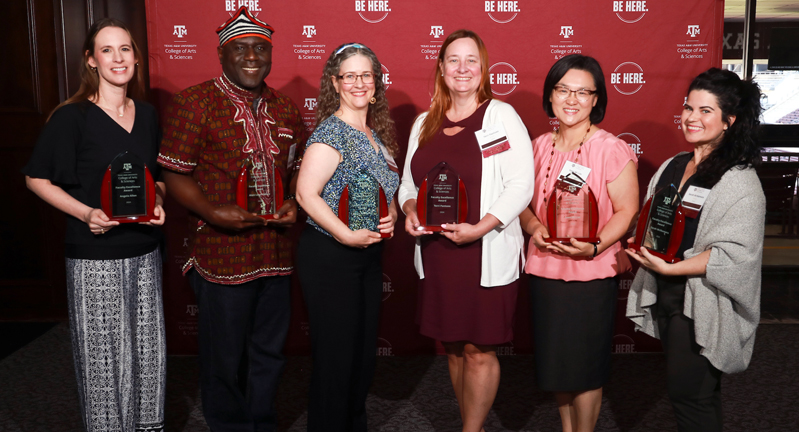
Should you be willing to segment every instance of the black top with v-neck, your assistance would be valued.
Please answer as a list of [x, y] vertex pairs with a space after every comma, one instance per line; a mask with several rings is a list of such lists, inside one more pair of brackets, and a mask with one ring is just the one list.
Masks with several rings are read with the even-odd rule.
[[[88, 101], [64, 105], [54, 113], [42, 131], [31, 158], [22, 172], [30, 177], [46, 179], [61, 187], [73, 198], [93, 208], [101, 208], [100, 198], [102, 179], [109, 164], [118, 154], [127, 151], [139, 157], [146, 165], [156, 181], [161, 181], [161, 170], [156, 161], [160, 139], [157, 114], [153, 106], [143, 102], [135, 101], [135, 118], [131, 133], [126, 130], [100, 108]], [[151, 252], [158, 246], [161, 236], [160, 228], [135, 223], [121, 224], [102, 235], [93, 235], [84, 221], [68, 216], [65, 253], [68, 258], [85, 259], [123, 259], [142, 255]]]
[[[687, 276], [665, 276], [657, 274], [658, 294], [656, 310], [658, 316], [667, 317], [683, 312], [684, 294], [687, 280]], [[687, 166], [693, 156], [693, 152], [675, 156], [662, 173], [657, 183], [656, 190], [660, 190], [673, 185], [678, 188]], [[683, 237], [680, 245], [675, 256], [684, 260], [684, 252], [693, 247], [701, 213], [701, 209], [695, 218], [685, 217], [685, 227]], [[695, 174], [688, 178], [679, 190], [680, 196], [684, 196], [689, 188], [694, 185]]]

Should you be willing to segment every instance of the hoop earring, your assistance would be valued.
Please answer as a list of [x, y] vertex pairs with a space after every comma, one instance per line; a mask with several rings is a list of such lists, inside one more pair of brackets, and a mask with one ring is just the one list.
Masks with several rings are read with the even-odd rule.
[[369, 100], [370, 104], [374, 105], [376, 103], [376, 99], [377, 98], [373, 97]]

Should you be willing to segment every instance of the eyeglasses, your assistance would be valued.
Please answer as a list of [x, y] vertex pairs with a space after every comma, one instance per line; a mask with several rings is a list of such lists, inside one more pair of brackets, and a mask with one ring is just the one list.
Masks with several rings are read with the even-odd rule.
[[339, 75], [337, 78], [345, 84], [355, 84], [358, 78], [360, 78], [363, 84], [370, 84], [374, 83], [374, 74], [369, 72], [361, 74], [348, 73], [343, 75]]
[[559, 99], [567, 99], [573, 92], [579, 102], [587, 102], [590, 98], [590, 97], [596, 93], [596, 90], [589, 90], [584, 88], [576, 90], [572, 90], [565, 86], [561, 85], [556, 85], [553, 91], [554, 95]]

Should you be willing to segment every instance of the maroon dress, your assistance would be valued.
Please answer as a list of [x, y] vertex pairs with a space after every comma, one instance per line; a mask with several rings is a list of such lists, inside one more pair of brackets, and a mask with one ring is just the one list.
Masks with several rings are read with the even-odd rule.
[[[504, 343], [513, 339], [513, 325], [518, 285], [518, 280], [508, 285], [488, 288], [480, 286], [481, 252], [481, 239], [459, 247], [441, 234], [422, 236], [421, 249], [425, 278], [420, 280], [417, 315], [417, 322], [423, 335], [445, 342], [465, 341], [482, 345], [492, 345]], [[483, 103], [471, 116], [457, 123], [452, 122], [445, 118], [441, 129], [429, 143], [415, 152], [411, 164], [411, 171], [415, 185], [420, 185], [429, 171], [442, 161], [446, 161], [459, 175], [465, 184], [468, 197], [467, 224], [477, 224], [480, 219], [480, 210], [482, 158], [474, 132], [482, 128], [483, 119], [488, 103]], [[444, 134], [443, 129], [455, 126], [465, 127], [453, 137]]]

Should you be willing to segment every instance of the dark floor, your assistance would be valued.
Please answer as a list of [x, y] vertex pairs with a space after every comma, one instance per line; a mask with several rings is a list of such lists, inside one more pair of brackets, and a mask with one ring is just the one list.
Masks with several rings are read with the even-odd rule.
[[[0, 362], [0, 432], [72, 432], [81, 430], [68, 330], [65, 324], [59, 324], [25, 347]], [[723, 376], [722, 397], [726, 432], [757, 432], [796, 431], [799, 424], [796, 390], [799, 386], [799, 326], [787, 324], [760, 325], [753, 360], [745, 373]], [[457, 404], [449, 382], [446, 360], [443, 356], [410, 356], [406, 357], [379, 357], [373, 385], [367, 400], [370, 431], [401, 432], [460, 432], [460, 421]], [[665, 362], [662, 354], [621, 354], [613, 356], [611, 378], [605, 389], [596, 431], [652, 432], [677, 430], [674, 418], [665, 390]], [[485, 424], [486, 431], [554, 431], [559, 429], [559, 419], [552, 396], [537, 389], [533, 380], [534, 356], [507, 356], [501, 357], [502, 379], [497, 397]], [[197, 377], [197, 358], [169, 356], [166, 413], [167, 432], [208, 432], [201, 413]], [[308, 383], [311, 363], [309, 357], [289, 357], [278, 393], [279, 431], [301, 432], [305, 430]]]
[[[796, 267], [764, 266], [761, 303], [762, 318], [752, 362], [747, 372], [723, 377], [723, 393], [726, 431], [799, 431], [799, 412], [795, 408], [799, 398], [799, 324], [799, 305], [799, 271]], [[0, 432], [45, 431], [49, 432], [81, 430], [68, 330], [65, 323], [0, 323]], [[449, 383], [445, 358], [430, 356], [380, 357], [374, 383], [367, 402], [371, 431], [460, 431], [458, 409]], [[614, 355], [611, 379], [605, 390], [597, 431], [656, 431], [676, 429], [665, 389], [663, 356], [659, 354]], [[494, 406], [486, 422], [486, 431], [558, 431], [559, 420], [552, 396], [537, 390], [531, 372], [534, 367], [534, 356], [501, 356], [502, 381]], [[169, 356], [168, 364], [167, 403], [167, 431], [204, 432], [208, 430], [202, 417], [197, 380], [197, 357]], [[308, 357], [290, 357], [278, 394], [279, 431], [304, 431], [311, 362]]]

